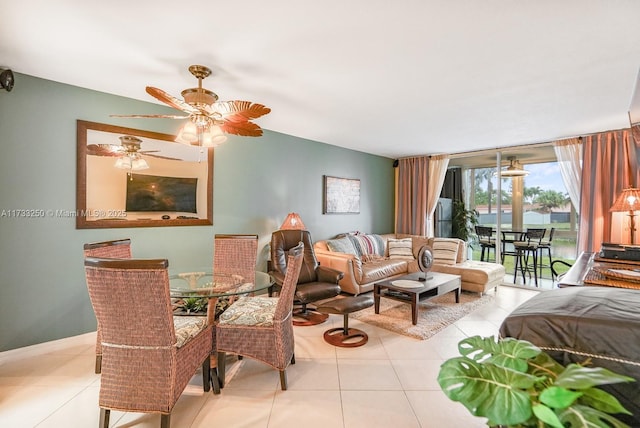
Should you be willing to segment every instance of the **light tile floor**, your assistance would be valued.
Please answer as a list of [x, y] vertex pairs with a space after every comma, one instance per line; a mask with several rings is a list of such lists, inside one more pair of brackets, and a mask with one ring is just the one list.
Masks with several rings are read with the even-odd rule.
[[[457, 355], [457, 342], [466, 336], [478, 334], [485, 336], [496, 335], [503, 319], [515, 308], [538, 292], [532, 288], [501, 286], [491, 302], [446, 328], [431, 338], [423, 341], [403, 336], [353, 320], [349, 325], [366, 330], [370, 341], [360, 348], [337, 348], [325, 343], [321, 335], [327, 328], [342, 326], [342, 316], [332, 316], [325, 324], [309, 327], [295, 327], [296, 343], [296, 364], [288, 368], [289, 389], [281, 392], [278, 373], [267, 366], [247, 358], [237, 362], [233, 357], [228, 367], [228, 383], [219, 396], [203, 392], [199, 374], [194, 377], [173, 409], [172, 427], [277, 428], [303, 426], [307, 428], [334, 428], [484, 427], [485, 420], [471, 416], [461, 404], [450, 401], [441, 391], [436, 380], [440, 364], [446, 359]], [[98, 399], [100, 376], [93, 373], [95, 333], [0, 353], [0, 427], [20, 428], [25, 427], [97, 427], [99, 418]], [[112, 412], [111, 427], [158, 427], [161, 419], [158, 415]]]

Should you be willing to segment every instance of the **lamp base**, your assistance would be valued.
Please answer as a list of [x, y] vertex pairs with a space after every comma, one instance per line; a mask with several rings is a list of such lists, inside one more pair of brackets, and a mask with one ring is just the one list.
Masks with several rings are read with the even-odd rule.
[[635, 212], [633, 211], [629, 211], [630, 225], [629, 224], [630, 234], [630, 243], [631, 245], [635, 245], [635, 234], [636, 230], [635, 225]]

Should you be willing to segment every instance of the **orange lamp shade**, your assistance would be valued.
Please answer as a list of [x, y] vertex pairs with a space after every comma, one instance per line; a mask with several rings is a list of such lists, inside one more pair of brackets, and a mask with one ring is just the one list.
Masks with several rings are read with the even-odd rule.
[[286, 218], [282, 224], [279, 230], [306, 230], [306, 227], [297, 213], [292, 213], [288, 214]]

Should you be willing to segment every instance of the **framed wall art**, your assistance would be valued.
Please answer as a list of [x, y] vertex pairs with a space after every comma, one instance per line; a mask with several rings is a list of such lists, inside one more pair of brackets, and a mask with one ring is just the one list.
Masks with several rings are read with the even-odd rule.
[[354, 179], [342, 178], [324, 175], [323, 178], [323, 214], [360, 214], [360, 179]]

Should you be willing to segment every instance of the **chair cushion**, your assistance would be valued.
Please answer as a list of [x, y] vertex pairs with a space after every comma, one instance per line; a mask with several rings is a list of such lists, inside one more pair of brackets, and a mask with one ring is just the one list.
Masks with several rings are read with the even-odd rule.
[[412, 248], [412, 238], [394, 239], [390, 238], [387, 242], [388, 244], [389, 258], [394, 259], [403, 259], [410, 260], [414, 259]]
[[173, 319], [175, 333], [177, 341], [176, 346], [180, 348], [191, 339], [207, 327], [207, 318], [203, 316], [174, 316]]
[[481, 238], [480, 237], [479, 242], [481, 245], [490, 246], [495, 246], [496, 242], [495, 239], [491, 238]]
[[239, 299], [234, 303], [224, 312], [220, 315], [219, 322], [220, 325], [228, 324], [235, 325], [258, 326], [273, 326], [274, 313], [278, 302], [278, 298], [258, 296], [256, 297], [244, 297]]
[[538, 248], [538, 243], [531, 242], [525, 241], [517, 241], [513, 243], [513, 244], [515, 248], [523, 249], [528, 250], [533, 250]]
[[317, 282], [308, 282], [310, 283], [298, 284], [295, 291], [295, 300], [301, 303], [309, 303], [334, 297], [340, 294], [341, 288], [337, 283]]

